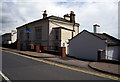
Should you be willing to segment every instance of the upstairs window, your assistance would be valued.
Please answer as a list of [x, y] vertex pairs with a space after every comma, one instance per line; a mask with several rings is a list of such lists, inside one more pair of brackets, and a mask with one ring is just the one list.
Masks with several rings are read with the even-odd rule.
[[29, 40], [30, 36], [29, 32], [30, 34], [30, 27], [28, 26], [26, 26], [26, 30], [25, 31], [26, 35], [26, 39]]
[[24, 36], [23, 35], [23, 30], [20, 30], [20, 38], [21, 40]]
[[35, 29], [35, 37], [37, 40], [41, 40], [42, 38], [42, 29], [37, 27]]
[[28, 33], [26, 33], [27, 37], [27, 40], [29, 40], [30, 36], [29, 38], [30, 34]]
[[59, 38], [59, 31], [57, 30], [55, 30], [55, 39], [58, 40]]

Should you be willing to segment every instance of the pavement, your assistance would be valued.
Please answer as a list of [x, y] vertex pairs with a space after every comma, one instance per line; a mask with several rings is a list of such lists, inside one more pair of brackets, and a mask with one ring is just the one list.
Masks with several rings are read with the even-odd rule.
[[119, 71], [120, 65], [116, 64], [109, 63], [101, 62], [91, 62], [93, 63], [89, 63], [89, 66], [94, 69], [99, 71], [111, 74], [115, 75], [120, 76], [120, 69]]
[[[97, 71], [110, 74], [118, 76], [120, 76], [120, 70], [119, 72], [120, 64], [116, 64], [101, 62], [95, 62], [83, 60], [81, 60], [73, 58], [66, 56], [68, 57], [63, 57], [51, 54], [44, 53], [40, 53], [29, 51], [21, 51], [17, 50], [18, 53], [29, 56], [39, 58], [43, 58], [45, 60], [59, 63], [64, 64], [70, 66], [78, 67], [86, 70], [92, 71]], [[92, 70], [91, 69], [92, 67]]]

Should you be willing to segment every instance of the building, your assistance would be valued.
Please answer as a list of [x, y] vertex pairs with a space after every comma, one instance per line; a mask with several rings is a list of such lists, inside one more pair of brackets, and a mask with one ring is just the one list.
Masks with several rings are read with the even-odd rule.
[[[17, 39], [17, 31], [16, 30], [12, 30], [11, 33], [6, 33], [2, 35], [2, 45], [7, 47], [8, 46], [11, 44], [13, 45], [16, 41]], [[15, 45], [14, 44], [14, 46], [15, 46]]]
[[2, 35], [2, 44], [11, 44], [11, 33], [6, 33]]
[[106, 59], [107, 60], [120, 60], [120, 51], [119, 53], [120, 47], [120, 40], [117, 39], [105, 33], [96, 33], [96, 30], [95, 33], [90, 32], [86, 30], [84, 30], [81, 32], [69, 41], [69, 56], [71, 56], [82, 59], [97, 61], [101, 59], [102, 58]]
[[77, 23], [75, 23], [75, 15], [73, 11], [72, 10], [70, 14], [68, 14], [64, 15], [64, 18], [55, 16], [51, 15], [53, 16], [49, 16], [47, 17], [46, 9], [43, 14], [43, 18], [26, 24], [19, 27], [17, 29], [18, 35], [17, 33], [18, 41], [18, 48], [23, 50], [27, 50], [31, 47], [30, 46], [40, 45], [41, 46], [47, 46], [48, 49], [53, 50], [59, 50], [61, 46], [62, 47], [66, 47], [66, 49], [68, 45], [67, 43], [69, 39], [70, 39], [79, 33], [79, 24]]

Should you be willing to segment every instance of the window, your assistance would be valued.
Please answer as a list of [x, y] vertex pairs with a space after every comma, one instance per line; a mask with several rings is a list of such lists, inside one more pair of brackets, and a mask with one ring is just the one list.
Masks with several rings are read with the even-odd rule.
[[26, 33], [27, 37], [27, 40], [29, 40], [29, 33]]
[[59, 50], [59, 47], [57, 46], [55, 46], [55, 50]]
[[29, 31], [30, 31], [30, 27], [26, 26], [26, 31], [25, 29], [26, 35], [27, 40], [29, 40], [30, 36]]
[[23, 37], [23, 30], [20, 30], [20, 39], [24, 38]]
[[59, 38], [59, 33], [58, 32], [60, 31], [56, 30], [55, 31], [55, 39], [58, 40]]
[[42, 38], [42, 29], [38, 27], [36, 27], [35, 30], [35, 38], [39, 40], [43, 39]]

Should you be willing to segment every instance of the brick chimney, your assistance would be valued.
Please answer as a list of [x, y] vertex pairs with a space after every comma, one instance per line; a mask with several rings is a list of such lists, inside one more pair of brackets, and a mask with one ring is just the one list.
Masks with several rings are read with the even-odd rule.
[[94, 34], [95, 33], [97, 33], [98, 29], [99, 26], [100, 28], [100, 25], [97, 24], [93, 25]]
[[43, 14], [43, 19], [46, 19], [47, 17], [47, 13], [46, 12], [48, 11], [45, 10]]
[[71, 23], [75, 23], [75, 15], [73, 11], [71, 11], [70, 14], [70, 21]]

